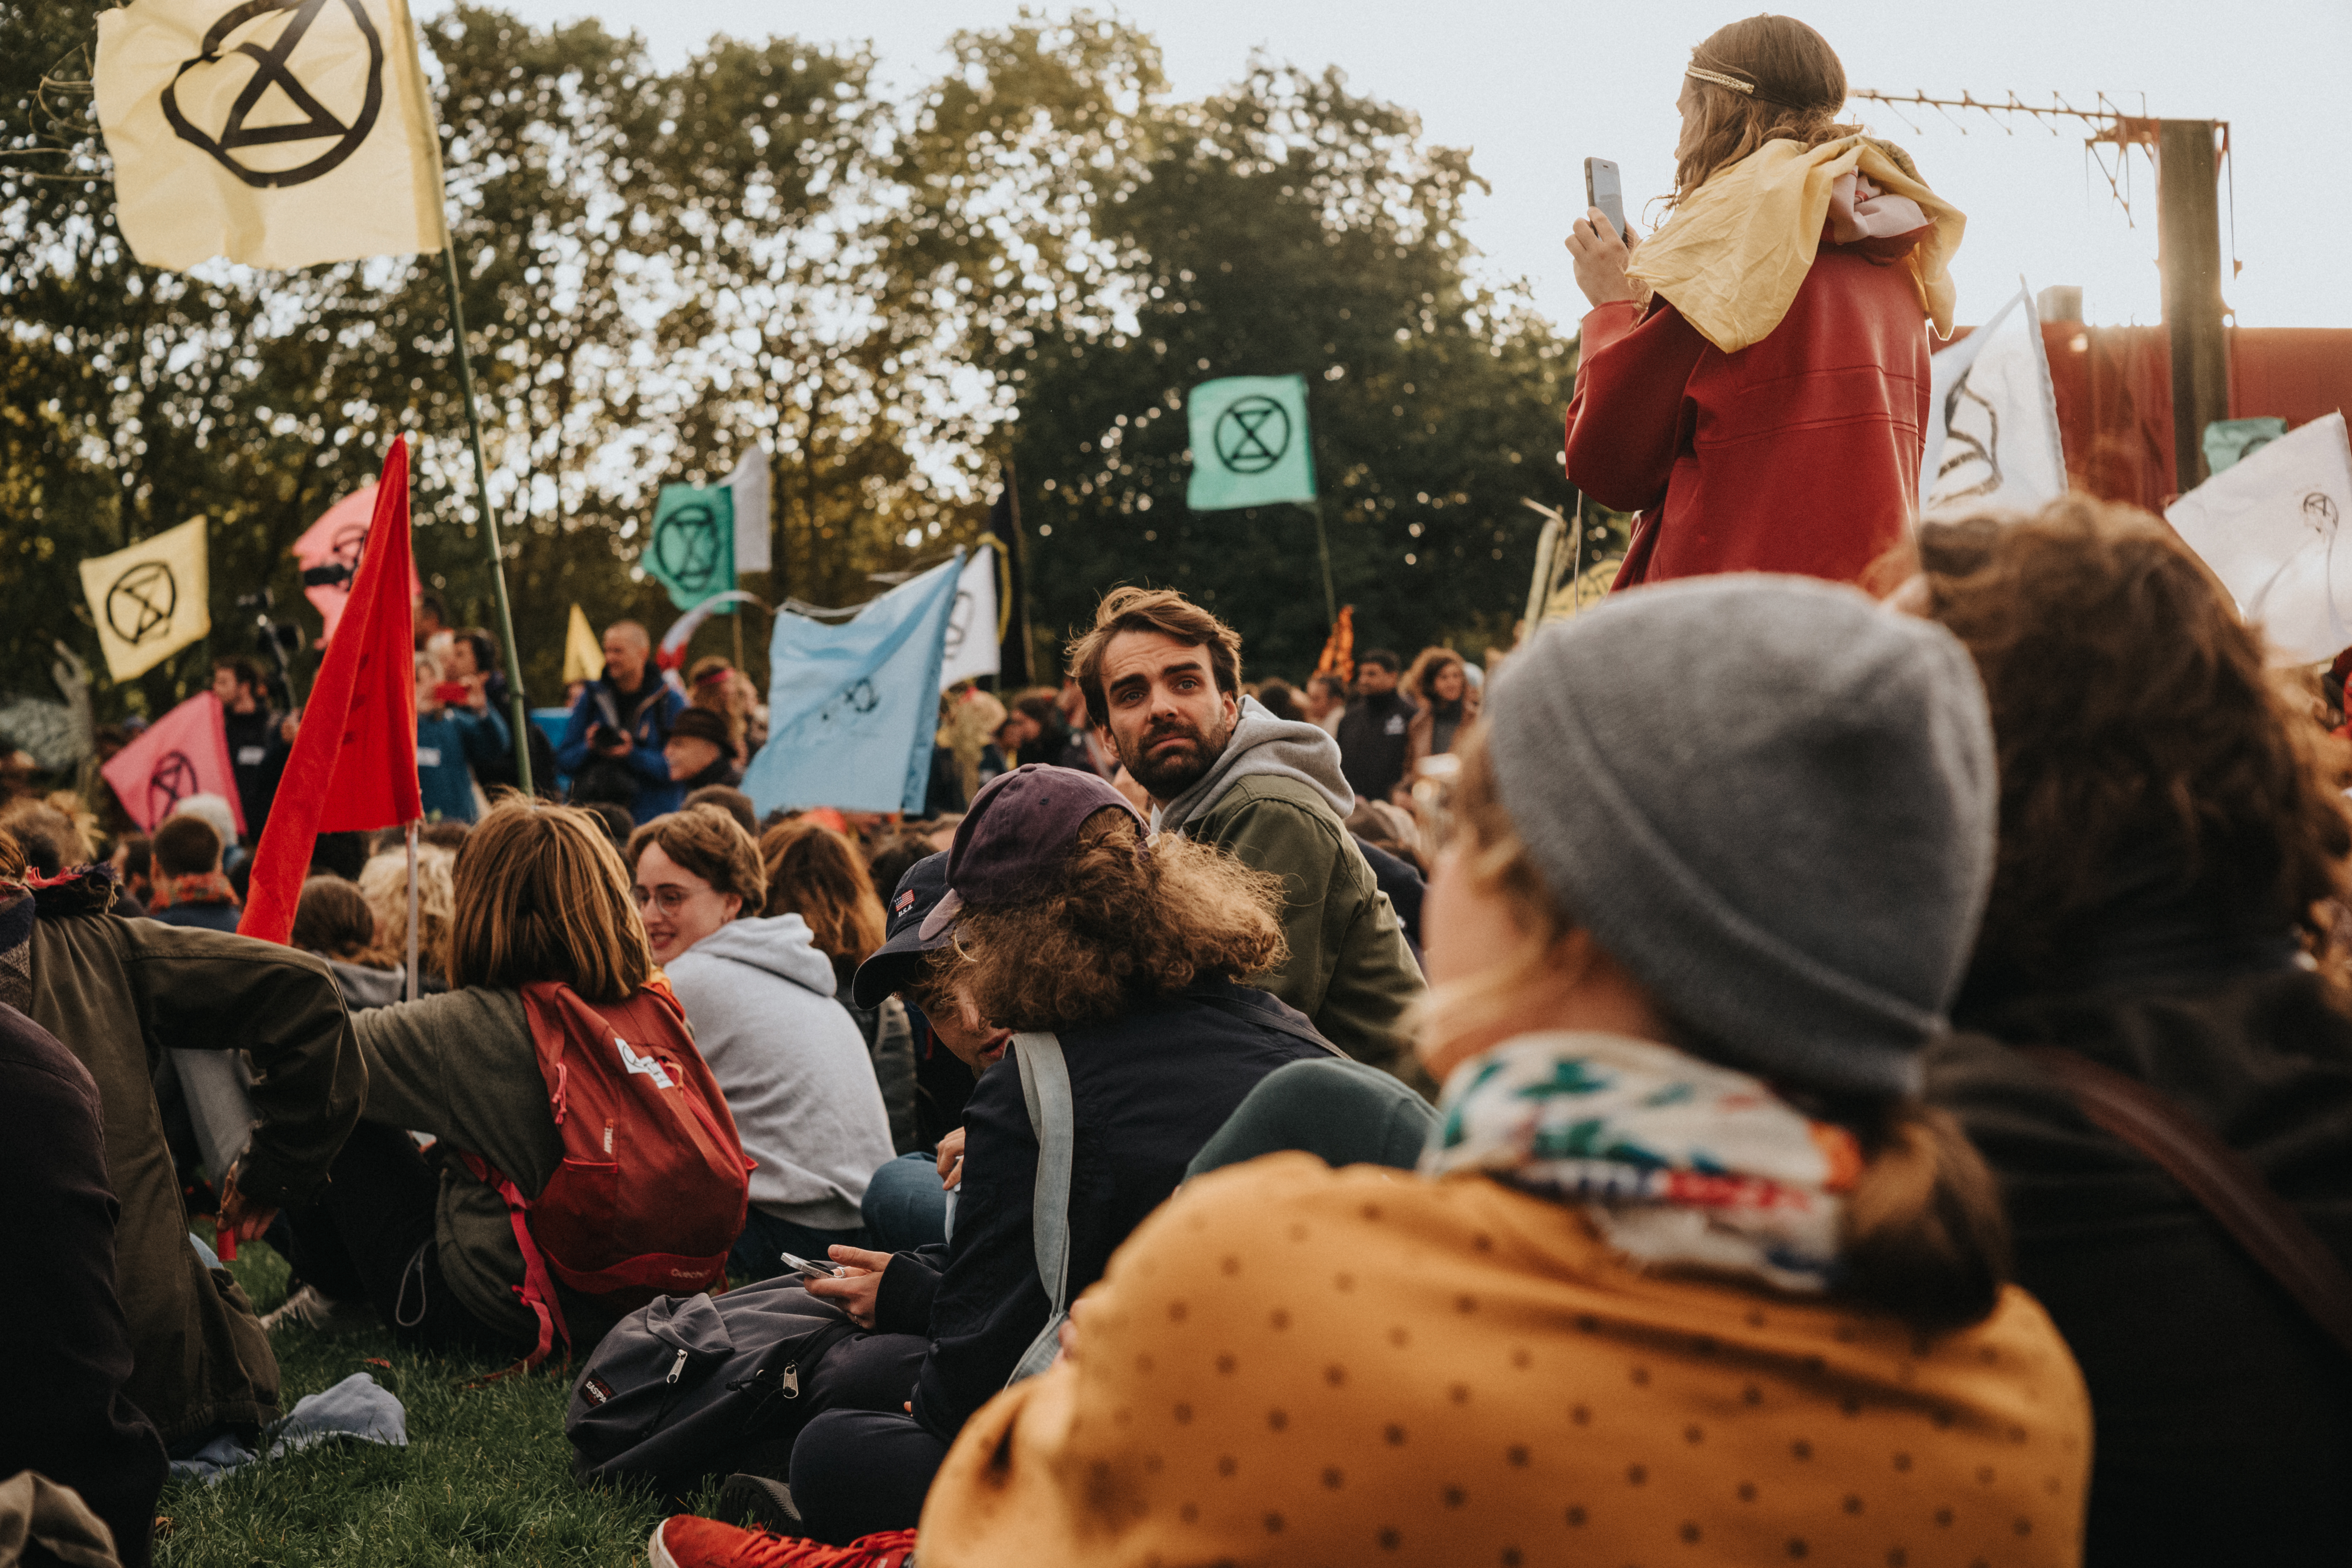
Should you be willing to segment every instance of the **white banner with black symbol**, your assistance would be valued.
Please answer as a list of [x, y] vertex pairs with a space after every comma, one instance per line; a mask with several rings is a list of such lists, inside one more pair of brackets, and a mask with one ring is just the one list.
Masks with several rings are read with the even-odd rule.
[[1989, 512], [2029, 513], [2064, 495], [2068, 487], [2056, 407], [2033, 297], [2022, 287], [1985, 326], [1931, 356], [1931, 395], [1919, 487], [1921, 518], [1945, 521]]

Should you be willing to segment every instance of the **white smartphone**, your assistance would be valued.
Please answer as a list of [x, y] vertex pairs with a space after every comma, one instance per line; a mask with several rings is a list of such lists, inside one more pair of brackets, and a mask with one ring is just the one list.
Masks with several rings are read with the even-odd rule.
[[788, 1252], [780, 1254], [782, 1262], [804, 1279], [834, 1279], [842, 1277], [844, 1269], [839, 1266], [827, 1262], [817, 1262], [803, 1258]]
[[1626, 236], [1626, 226], [1622, 206], [1622, 186], [1618, 166], [1612, 161], [1588, 157], [1583, 162], [1588, 208], [1601, 209], [1621, 240]]

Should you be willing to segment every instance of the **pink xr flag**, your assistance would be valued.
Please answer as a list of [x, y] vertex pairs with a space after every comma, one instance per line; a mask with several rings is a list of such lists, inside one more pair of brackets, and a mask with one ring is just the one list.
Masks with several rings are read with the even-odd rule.
[[223, 709], [217, 697], [206, 690], [178, 704], [103, 766], [102, 774], [142, 832], [150, 834], [184, 798], [207, 793], [226, 797], [241, 836], [247, 829], [226, 743]]
[[[352, 581], [364, 550], [378, 486], [371, 481], [332, 505], [295, 542], [291, 551], [305, 573], [305, 596], [323, 618], [321, 646], [331, 640], [352, 591]], [[411, 564], [409, 589], [412, 605], [421, 597], [423, 586]]]

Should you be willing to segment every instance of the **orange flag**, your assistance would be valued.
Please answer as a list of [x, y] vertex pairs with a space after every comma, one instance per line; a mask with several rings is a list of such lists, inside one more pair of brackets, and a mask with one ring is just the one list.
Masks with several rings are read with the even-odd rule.
[[1352, 624], [1352, 605], [1341, 606], [1313, 675], [1335, 675], [1343, 682], [1351, 682], [1354, 666], [1352, 648], [1354, 637]]
[[423, 815], [416, 766], [413, 611], [408, 589], [412, 575], [407, 445], [402, 437], [387, 452], [352, 595], [326, 651], [257, 853], [240, 934], [285, 942], [319, 833], [373, 830], [420, 819]]

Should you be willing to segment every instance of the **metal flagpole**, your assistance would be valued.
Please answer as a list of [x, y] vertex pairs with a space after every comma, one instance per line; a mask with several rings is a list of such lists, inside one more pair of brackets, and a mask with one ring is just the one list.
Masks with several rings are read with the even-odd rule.
[[[529, 721], [520, 661], [512, 624], [510, 603], [503, 570], [499, 526], [488, 494], [486, 461], [467, 342], [453, 234], [448, 236], [443, 253], [451, 321], [476, 475], [481, 519], [493, 578], [499, 632], [508, 666], [510, 716], [518, 783], [525, 796], [534, 793], [528, 742]], [[414, 973], [414, 924], [411, 921], [412, 977]], [[414, 889], [412, 849], [412, 900]]]
[[419, 960], [418, 822], [412, 821], [406, 825], [407, 910], [405, 966], [406, 970], [405, 1000], [413, 1003], [419, 997]]

